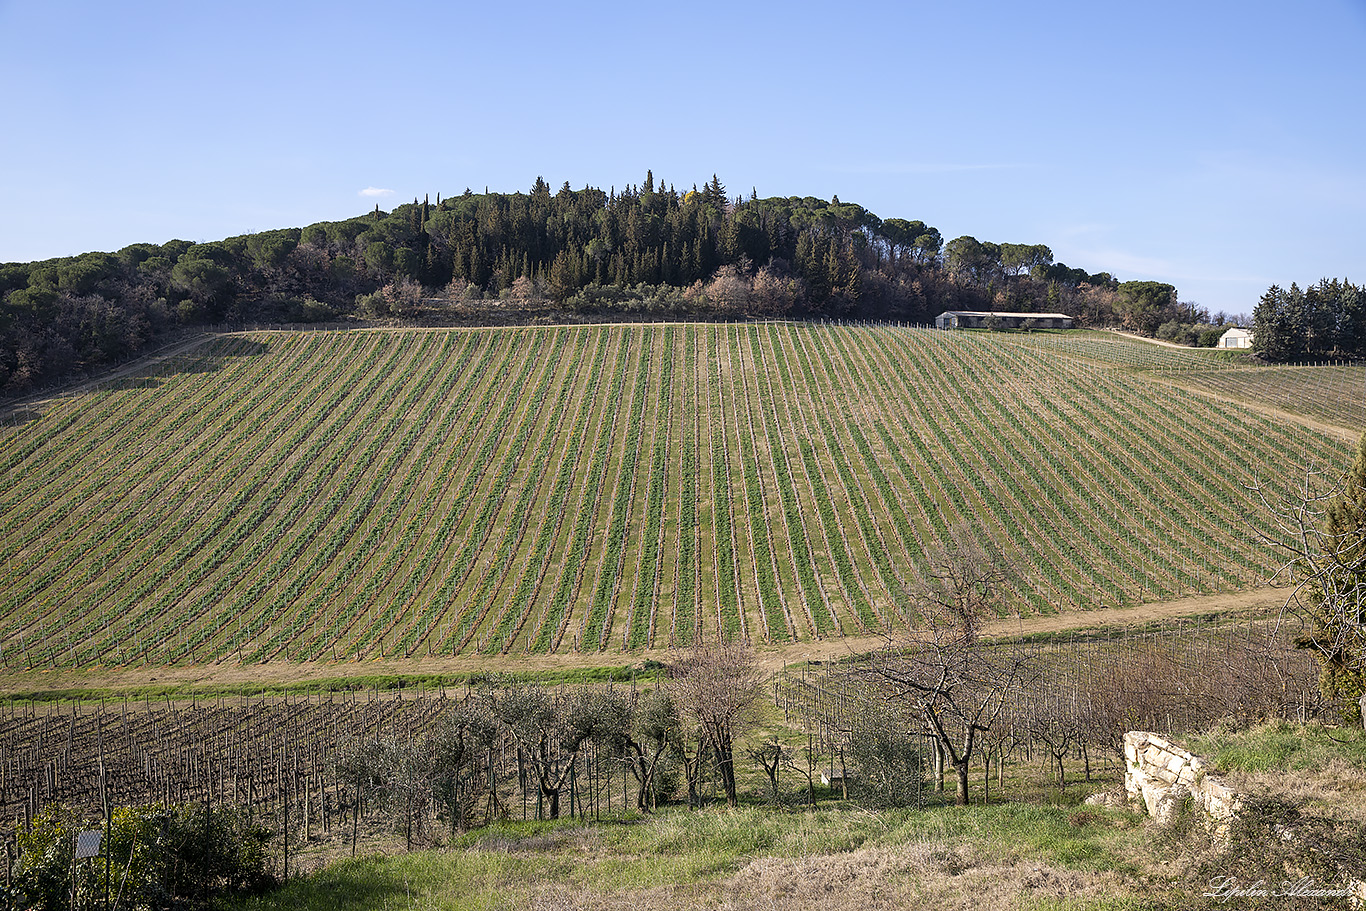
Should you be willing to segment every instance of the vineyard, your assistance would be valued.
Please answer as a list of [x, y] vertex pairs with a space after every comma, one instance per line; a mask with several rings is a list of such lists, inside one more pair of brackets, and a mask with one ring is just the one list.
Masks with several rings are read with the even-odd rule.
[[[1006, 738], [1032, 748], [1065, 726], [1072, 746], [1088, 745], [1094, 754], [1112, 760], [1120, 754], [1119, 739], [1126, 730], [1183, 732], [1200, 731], [1223, 719], [1254, 720], [1271, 717], [1303, 721], [1325, 714], [1328, 706], [1318, 685], [1314, 656], [1292, 644], [1296, 631], [1270, 621], [1176, 620], [1146, 630], [1073, 634], [1043, 642], [996, 641], [983, 650], [1019, 657], [1028, 671], [1002, 687], [1004, 706], [988, 738]], [[774, 680], [775, 699], [786, 719], [816, 733], [827, 749], [836, 748], [867, 718], [885, 718], [899, 709], [887, 703], [879, 686], [880, 656], [863, 656], [835, 664], [788, 668]], [[904, 710], [899, 721], [905, 730], [924, 730], [924, 719]]]
[[[0, 662], [18, 669], [669, 649], [723, 632], [760, 645], [902, 629], [917, 619], [905, 593], [924, 574], [926, 550], [963, 534], [1021, 569], [1010, 603], [1020, 613], [1050, 613], [1240, 589], [1266, 580], [1277, 559], [1251, 532], [1272, 530], [1253, 512], [1243, 485], [1257, 479], [1288, 493], [1304, 464], [1346, 466], [1349, 439], [1229, 401], [1264, 402], [1268, 392], [1237, 378], [1258, 373], [1222, 359], [1089, 334], [1028, 336], [938, 332], [917, 327], [769, 324], [231, 333], [7, 420], [0, 449]], [[1361, 380], [1360, 368], [1320, 368], [1300, 381], [1326, 391], [1307, 414], [1359, 431], [1362, 400], [1341, 392]], [[1244, 383], [1212, 397], [1174, 383]]]
[[1352, 366], [1298, 366], [1188, 374], [1181, 379], [1193, 387], [1241, 401], [1265, 404], [1310, 418], [1355, 428], [1366, 427], [1366, 365], [1357, 364]]
[[[69, 713], [31, 704], [11, 704], [0, 712], [0, 838], [12, 863], [16, 834], [30, 831], [42, 815], [64, 806], [92, 816], [103, 806], [194, 806], [242, 809], [271, 834], [280, 852], [271, 859], [274, 871], [288, 875], [291, 851], [311, 844], [356, 845], [363, 822], [367, 841], [383, 837], [398, 816], [406, 821], [408, 846], [430, 843], [434, 836], [503, 818], [547, 818], [525, 755], [506, 726], [469, 729], [470, 716], [507, 691], [482, 692], [431, 690], [396, 696], [376, 692], [165, 703], [131, 700], [98, 705], [73, 703]], [[620, 756], [594, 740], [555, 760], [574, 765], [564, 784], [569, 812], [595, 816], [635, 806], [636, 786]], [[564, 710], [565, 694], [545, 692], [546, 704]], [[464, 738], [454, 755], [442, 737]], [[634, 687], [617, 690], [621, 700], [639, 697]], [[394, 787], [402, 791], [396, 807]]]
[[[501, 818], [545, 818], [559, 815], [538, 791], [525, 729], [555, 731], [560, 752], [539, 758], [556, 769], [569, 814], [596, 816], [636, 805], [647, 772], [602, 731], [570, 747], [572, 730], [595, 730], [582, 724], [587, 707], [612, 702], [641, 714], [657, 684], [558, 688], [527, 686], [491, 674], [476, 685], [381, 694], [378, 690], [234, 698], [163, 700], [138, 697], [59, 705], [11, 700], [0, 708], [0, 841], [7, 841], [55, 805], [94, 814], [104, 805], [194, 805], [244, 808], [276, 835], [286, 870], [290, 850], [312, 844], [355, 842], [363, 818], [369, 835], [402, 819], [409, 843]], [[1291, 644], [1293, 633], [1271, 622], [1178, 621], [1139, 632], [1070, 636], [1036, 643], [1001, 641], [986, 646], [986, 653], [1020, 654], [1029, 671], [1003, 687], [1001, 715], [982, 736], [1003, 777], [1007, 757], [1016, 765], [1052, 753], [1114, 768], [1123, 730], [1194, 731], [1221, 719], [1312, 718], [1324, 711], [1314, 659]], [[790, 729], [809, 732], [808, 746], [827, 769], [841, 768], [870, 726], [909, 737], [928, 767], [933, 739], [903, 699], [887, 700], [877, 655], [786, 669], [763, 687]], [[702, 763], [698, 797], [718, 798], [715, 763]], [[661, 786], [660, 800], [670, 800], [676, 782]], [[696, 745], [685, 737], [674, 745], [689, 752]], [[529, 698], [544, 715], [520, 709]]]
[[1268, 406], [1306, 418], [1358, 431], [1366, 427], [1366, 364], [1343, 362], [1266, 366], [1251, 359], [1245, 352], [1143, 344], [1108, 332], [1078, 332], [1027, 337], [1026, 342], [1014, 337], [1013, 342], [1038, 350], [1047, 350], [1108, 365], [1123, 367], [1200, 392], [1255, 406]]

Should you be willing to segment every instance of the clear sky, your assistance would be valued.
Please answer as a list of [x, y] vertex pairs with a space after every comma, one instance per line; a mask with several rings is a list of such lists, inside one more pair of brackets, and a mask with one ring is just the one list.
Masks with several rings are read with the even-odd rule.
[[1366, 0], [1105, 3], [870, 0], [855, 5], [791, 2], [610, 3], [245, 0], [223, 3], [63, 0], [0, 0], [0, 86], [5, 124], [0, 139], [0, 261], [26, 261], [178, 238], [198, 241], [352, 216], [428, 194], [528, 190], [535, 180], [619, 188], [653, 175], [683, 190], [717, 175], [731, 194], [838, 196], [883, 216], [924, 220], [949, 237], [1048, 245], [1068, 266], [1175, 284], [1182, 298], [1218, 311], [1247, 314], [1268, 285], [1366, 276]]

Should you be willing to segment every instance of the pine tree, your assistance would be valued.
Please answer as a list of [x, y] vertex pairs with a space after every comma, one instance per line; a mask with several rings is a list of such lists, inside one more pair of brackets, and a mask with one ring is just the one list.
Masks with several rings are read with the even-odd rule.
[[728, 206], [728, 201], [725, 188], [719, 181], [718, 176], [714, 173], [711, 182], [705, 185], [703, 191], [703, 199], [706, 204], [712, 206], [720, 213], [724, 213]]
[[1297, 342], [1293, 324], [1292, 304], [1290, 293], [1273, 284], [1260, 299], [1254, 310], [1253, 317], [1254, 351], [1273, 362], [1293, 358], [1297, 350]]

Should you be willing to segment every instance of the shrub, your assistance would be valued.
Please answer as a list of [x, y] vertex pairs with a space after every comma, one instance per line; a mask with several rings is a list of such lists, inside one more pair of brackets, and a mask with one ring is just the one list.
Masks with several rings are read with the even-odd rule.
[[916, 807], [921, 804], [923, 792], [923, 765], [919, 738], [914, 735], [884, 727], [870, 722], [851, 732], [847, 755], [855, 771], [855, 779], [851, 784], [850, 797], [863, 805], [870, 807]]
[[[153, 909], [206, 908], [212, 898], [230, 894], [260, 893], [274, 881], [267, 869], [267, 831], [252, 822], [244, 812], [231, 808], [206, 808], [196, 805], [168, 809], [160, 807], [123, 807], [112, 810], [110, 828], [102, 841], [100, 857], [76, 862], [76, 899], [78, 908], [101, 906], [106, 893], [122, 907]], [[66, 911], [71, 908], [73, 859], [76, 834], [83, 829], [104, 829], [102, 822], [88, 823], [71, 807], [54, 806], [34, 819], [29, 831], [17, 835], [19, 854], [6, 900], [8, 906]], [[109, 858], [107, 883], [105, 857]]]
[[1343, 907], [1342, 896], [1302, 897], [1293, 906], [1291, 899], [1296, 885], [1318, 890], [1342, 890], [1366, 865], [1366, 832], [1348, 830], [1334, 821], [1306, 815], [1292, 802], [1276, 797], [1247, 798], [1225, 841], [1197, 852], [1190, 873], [1192, 885], [1205, 886], [1216, 895], [1204, 895], [1211, 907], [1227, 907], [1231, 890], [1264, 889], [1269, 895], [1238, 895], [1239, 907], [1265, 908], [1302, 907]]

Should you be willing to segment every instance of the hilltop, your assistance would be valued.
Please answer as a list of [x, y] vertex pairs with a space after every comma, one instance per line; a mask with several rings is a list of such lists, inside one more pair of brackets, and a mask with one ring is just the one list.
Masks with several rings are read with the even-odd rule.
[[539, 178], [527, 193], [472, 192], [418, 201], [345, 219], [202, 242], [175, 240], [40, 262], [0, 264], [0, 395], [17, 395], [122, 362], [191, 329], [229, 325], [387, 321], [476, 325], [609, 319], [851, 318], [926, 323], [943, 309], [1065, 310], [1086, 326], [1119, 325], [1150, 334], [1168, 322], [1189, 326], [1212, 318], [1192, 305], [1178, 303], [1175, 287], [1155, 282], [1128, 282], [1056, 263], [1047, 244], [980, 241], [971, 235], [948, 239], [922, 220], [878, 216], [858, 204], [810, 197], [731, 197], [717, 178], [682, 193], [651, 175], [622, 190], [551, 188]]

